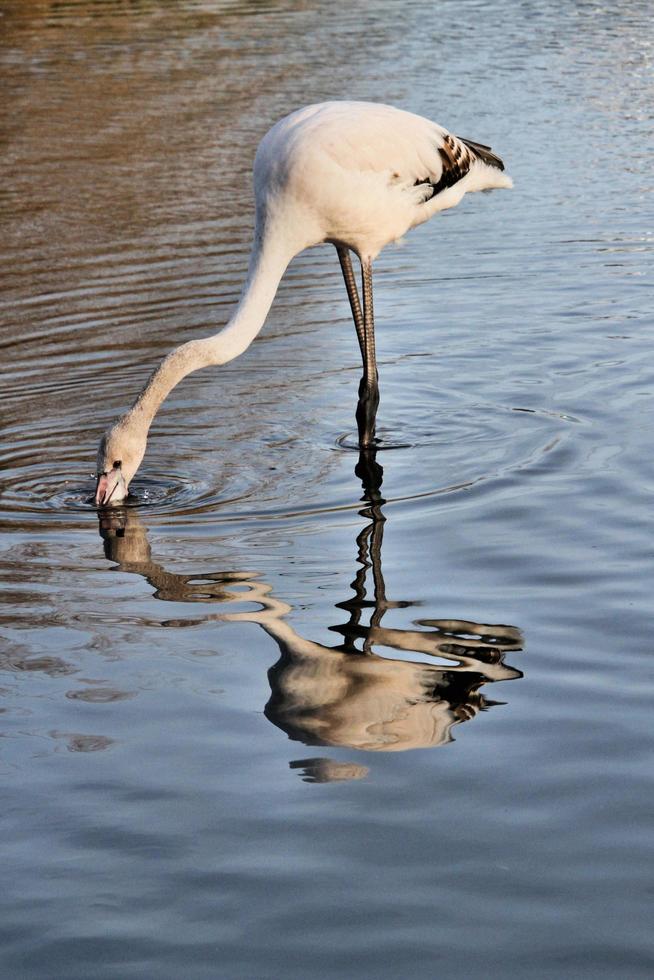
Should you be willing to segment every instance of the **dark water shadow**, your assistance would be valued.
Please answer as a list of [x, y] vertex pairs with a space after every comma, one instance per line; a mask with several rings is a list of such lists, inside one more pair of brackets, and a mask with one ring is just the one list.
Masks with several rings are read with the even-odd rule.
[[[153, 587], [155, 598], [165, 601], [256, 607], [243, 611], [223, 611], [198, 617], [165, 620], [165, 626], [181, 627], [213, 621], [259, 624], [280, 648], [280, 659], [267, 671], [271, 692], [264, 715], [293, 740], [312, 746], [340, 746], [369, 752], [432, 748], [453, 741], [453, 727], [500, 703], [480, 693], [483, 685], [523, 677], [521, 672], [504, 662], [506, 654], [522, 649], [521, 631], [513, 626], [448, 619], [416, 619], [411, 630], [382, 625], [386, 612], [413, 606], [411, 601], [393, 601], [387, 598], [382, 566], [382, 546], [386, 519], [382, 492], [383, 470], [373, 451], [361, 452], [355, 470], [363, 488], [361, 515], [367, 522], [356, 537], [355, 573], [349, 597], [336, 605], [348, 618], [329, 627], [342, 641], [330, 647], [299, 635], [287, 619], [293, 608], [273, 594], [272, 586], [256, 572], [219, 570], [202, 574], [169, 572], [153, 558], [141, 510], [129, 508], [99, 512], [99, 525], [107, 559], [118, 564], [121, 570], [141, 575]], [[363, 778], [368, 773], [367, 766], [314, 757], [291, 762], [291, 768], [299, 769], [306, 782], [322, 782]]]

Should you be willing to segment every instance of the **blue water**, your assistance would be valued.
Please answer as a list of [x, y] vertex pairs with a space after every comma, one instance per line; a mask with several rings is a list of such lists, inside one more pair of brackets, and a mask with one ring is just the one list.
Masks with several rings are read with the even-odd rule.
[[[6, 123], [2, 192], [0, 564], [0, 765], [3, 777], [0, 961], [2, 977], [131, 980], [391, 978], [639, 978], [653, 975], [651, 658], [653, 367], [651, 166], [654, 40], [647, 3], [389, 3], [121, 2], [9, 3], [3, 6], [1, 64]], [[499, 151], [516, 183], [513, 191], [471, 196], [380, 256], [375, 278], [381, 434], [392, 448], [366, 467], [353, 449], [359, 354], [333, 247], [313, 249], [291, 264], [263, 333], [244, 356], [224, 368], [192, 375], [170, 396], [155, 423], [131, 507], [100, 519], [89, 504], [98, 434], [130, 401], [159, 357], [175, 345], [225, 323], [247, 269], [253, 211], [249, 172], [257, 143], [272, 121], [299, 105], [327, 98], [376, 99], [416, 111]]]

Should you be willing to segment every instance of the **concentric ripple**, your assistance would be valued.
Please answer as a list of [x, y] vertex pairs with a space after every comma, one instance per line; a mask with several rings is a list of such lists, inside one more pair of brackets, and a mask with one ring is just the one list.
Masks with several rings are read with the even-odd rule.
[[[21, 472], [8, 472], [13, 478], [10, 483], [5, 472], [4, 486], [0, 487], [0, 505], [4, 519], [25, 519], [29, 514], [43, 518], [95, 512], [95, 477], [79, 478], [71, 477], [54, 484], [47, 481], [41, 472], [35, 473], [26, 468]], [[161, 512], [178, 513], [187, 507], [192, 509], [200, 504], [206, 506], [208, 497], [217, 504], [217, 492], [211, 493], [210, 486], [187, 480], [180, 476], [170, 474], [165, 477], [147, 476], [136, 478], [131, 486], [129, 496], [121, 506], [152, 509]]]
[[[444, 408], [431, 412], [428, 418], [421, 419], [407, 411], [395, 424], [380, 429], [378, 450], [412, 450], [408, 453], [397, 452], [380, 458], [388, 477], [399, 470], [407, 492], [398, 497], [403, 500], [451, 492], [515, 472], [535, 464], [570, 434], [572, 425], [582, 424], [583, 420], [567, 414], [522, 407], [476, 403]], [[358, 450], [356, 432], [350, 432], [336, 437], [333, 450], [349, 455]], [[402, 464], [407, 457], [411, 459], [410, 468]]]

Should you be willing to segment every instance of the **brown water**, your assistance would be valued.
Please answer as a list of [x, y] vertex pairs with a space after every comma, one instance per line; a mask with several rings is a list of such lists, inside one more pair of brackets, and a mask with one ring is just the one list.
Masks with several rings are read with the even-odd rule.
[[[652, 655], [651, 651], [653, 370], [651, 162], [654, 40], [648, 3], [540, 3], [242, 2], [138, 0], [5, 1], [0, 10], [2, 89], [1, 473], [0, 756], [3, 778], [2, 975], [14, 978], [156, 978], [639, 977], [651, 977]], [[514, 192], [473, 196], [381, 255], [375, 277], [382, 437], [397, 447], [368, 464], [353, 450], [359, 353], [334, 250], [326, 245], [297, 258], [286, 275], [263, 333], [237, 362], [191, 376], [171, 395], [155, 423], [131, 507], [98, 518], [89, 501], [97, 440], [169, 348], [224, 324], [244, 281], [252, 224], [251, 162], [258, 140], [274, 120], [303, 103], [343, 97], [384, 100], [421, 113], [499, 150], [516, 182]]]

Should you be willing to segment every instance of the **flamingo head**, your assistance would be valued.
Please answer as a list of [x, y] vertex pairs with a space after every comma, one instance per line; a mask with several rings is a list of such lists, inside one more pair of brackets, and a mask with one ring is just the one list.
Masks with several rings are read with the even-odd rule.
[[129, 485], [143, 458], [146, 446], [146, 434], [139, 431], [125, 419], [121, 419], [103, 435], [99, 446], [97, 458], [97, 479], [95, 501], [96, 507], [105, 507], [120, 503], [128, 496]]

